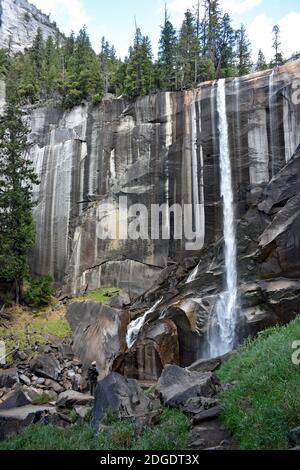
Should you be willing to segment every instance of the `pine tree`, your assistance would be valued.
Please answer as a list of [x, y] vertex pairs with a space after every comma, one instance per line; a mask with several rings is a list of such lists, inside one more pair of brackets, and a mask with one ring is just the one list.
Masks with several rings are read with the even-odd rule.
[[147, 36], [143, 37], [140, 29], [137, 28], [134, 41], [134, 46], [129, 49], [129, 55], [126, 66], [126, 73], [124, 87], [124, 93], [131, 97], [144, 96], [154, 90], [154, 71], [152, 55], [152, 49], [150, 41]]
[[159, 89], [164, 91], [168, 90], [172, 90], [176, 89], [176, 69], [177, 47], [177, 36], [176, 31], [169, 19], [166, 10], [165, 17], [165, 21], [164, 26], [161, 31], [161, 35], [159, 43], [158, 66], [158, 73]]
[[28, 272], [27, 256], [28, 250], [34, 245], [35, 233], [32, 211], [34, 205], [32, 201], [32, 193], [33, 185], [38, 183], [31, 161], [24, 156], [28, 131], [22, 120], [22, 115], [16, 106], [9, 104], [4, 114], [0, 119], [0, 234], [0, 258], [1, 270], [0, 277], [2, 281], [13, 283], [16, 303], [19, 304], [23, 279]]
[[42, 32], [41, 28], [38, 28], [36, 36], [34, 39], [30, 52], [32, 63], [34, 75], [37, 82], [41, 80], [43, 64], [44, 56], [44, 41]]
[[229, 15], [226, 12], [223, 16], [219, 25], [217, 41], [216, 58], [217, 67], [216, 70], [216, 78], [223, 77], [227, 77], [232, 76], [236, 74], [235, 65], [235, 47], [236, 35], [231, 25], [231, 20]]
[[256, 71], [263, 71], [267, 69], [268, 67], [265, 57], [264, 53], [263, 53], [262, 49], [259, 49], [257, 61], [256, 66]]
[[178, 48], [178, 66], [179, 84], [181, 89], [192, 87], [195, 83], [195, 59], [196, 55], [199, 55], [199, 47], [197, 39], [197, 32], [194, 17], [190, 10], [186, 10], [184, 20], [181, 27], [179, 35]]
[[241, 25], [241, 28], [236, 32], [237, 38], [237, 64], [238, 76], [242, 76], [250, 73], [252, 66], [250, 45], [244, 25]]
[[217, 55], [218, 43], [220, 33], [221, 13], [219, 0], [204, 0], [204, 4], [205, 14], [202, 24], [203, 36], [202, 35], [203, 47], [203, 51], [204, 55], [208, 56], [214, 64], [216, 70], [219, 62]]
[[276, 24], [273, 28], [273, 47], [275, 51], [275, 55], [270, 65], [272, 67], [277, 67], [283, 64], [284, 62], [283, 56], [280, 50], [281, 43], [280, 40], [280, 30], [279, 28]]
[[52, 97], [54, 93], [59, 79], [60, 63], [60, 54], [56, 44], [51, 36], [49, 36], [45, 44], [45, 52], [43, 60], [42, 86], [42, 90], [45, 94], [46, 98]]
[[9, 56], [8, 50], [6, 49], [0, 49], [0, 77], [3, 76], [5, 76], [8, 70], [10, 61]]

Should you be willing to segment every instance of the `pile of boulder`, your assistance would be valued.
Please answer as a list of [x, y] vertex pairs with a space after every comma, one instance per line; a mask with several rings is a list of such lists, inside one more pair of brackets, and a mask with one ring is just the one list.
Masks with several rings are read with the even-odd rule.
[[37, 347], [34, 355], [30, 357], [24, 352], [15, 352], [13, 366], [7, 365], [0, 370], [0, 440], [14, 436], [22, 428], [32, 423], [34, 415], [38, 412], [48, 410], [51, 416], [51, 423], [66, 426], [73, 421], [68, 417], [68, 410], [74, 409], [79, 418], [85, 418], [89, 413], [94, 398], [86, 394], [87, 386], [86, 374], [80, 361], [75, 357], [70, 344], [66, 342], [59, 345], [49, 344]]
[[152, 387], [156, 389], [153, 397], [149, 399], [149, 393], [145, 395], [145, 390], [150, 385], [123, 376], [114, 372], [98, 383], [95, 395], [95, 400], [92, 415], [92, 425], [100, 432], [111, 432], [110, 427], [105, 425], [105, 418], [108, 410], [120, 419], [134, 419], [137, 435], [147, 427], [153, 427], [160, 424], [161, 407], [178, 408], [190, 417], [191, 425], [191, 430], [189, 438], [189, 449], [194, 450], [219, 450], [236, 449], [237, 445], [224, 429], [219, 420], [221, 409], [218, 397], [221, 387], [217, 377], [214, 372], [229, 356], [211, 361], [199, 361], [189, 368], [182, 368], [176, 365], [166, 365], [157, 383]]

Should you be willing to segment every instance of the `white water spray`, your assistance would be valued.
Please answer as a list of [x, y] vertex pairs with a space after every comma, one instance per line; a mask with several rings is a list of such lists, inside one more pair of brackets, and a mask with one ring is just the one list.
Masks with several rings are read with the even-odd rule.
[[127, 347], [130, 348], [133, 346], [139, 334], [139, 333], [144, 325], [149, 314], [153, 313], [161, 302], [162, 302], [163, 298], [160, 298], [148, 311], [147, 310], [143, 316], [138, 318], [130, 323], [127, 330], [126, 339]]
[[232, 186], [232, 176], [229, 147], [228, 128], [226, 109], [226, 97], [225, 80], [219, 80], [217, 92], [217, 103], [219, 122], [220, 172], [221, 178], [221, 194], [223, 201], [223, 219], [224, 231], [225, 253], [225, 261], [226, 283], [225, 290], [219, 297], [209, 329], [208, 338], [209, 346], [208, 357], [214, 357], [225, 354], [234, 348], [236, 337], [237, 315], [237, 275], [236, 258], [237, 258], [233, 191]]

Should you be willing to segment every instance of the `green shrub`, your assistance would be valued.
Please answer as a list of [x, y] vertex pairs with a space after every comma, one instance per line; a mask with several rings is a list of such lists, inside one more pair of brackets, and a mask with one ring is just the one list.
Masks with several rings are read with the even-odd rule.
[[26, 290], [24, 296], [24, 301], [31, 307], [40, 307], [49, 305], [55, 293], [55, 289], [51, 286], [53, 281], [50, 275], [45, 277], [37, 278], [31, 280], [29, 286]]
[[37, 396], [33, 398], [32, 403], [33, 405], [38, 406], [47, 404], [52, 400], [51, 396], [46, 393], [42, 393], [41, 395], [37, 395]]
[[283, 450], [288, 448], [288, 442], [287, 435], [289, 430], [299, 425], [300, 419], [300, 395], [299, 391], [300, 375], [300, 368], [292, 363], [293, 342], [300, 339], [300, 316], [286, 327], [280, 327], [272, 328], [260, 334], [255, 340], [247, 342], [233, 358], [221, 368], [218, 375], [223, 383], [235, 381], [239, 381], [238, 385], [224, 393], [222, 399], [223, 411], [223, 419], [226, 426], [235, 436], [239, 440], [241, 448], [245, 450]]

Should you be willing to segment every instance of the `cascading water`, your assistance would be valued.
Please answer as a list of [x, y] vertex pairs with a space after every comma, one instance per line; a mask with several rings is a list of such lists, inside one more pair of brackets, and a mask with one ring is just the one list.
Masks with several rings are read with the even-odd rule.
[[153, 313], [161, 302], [162, 302], [163, 298], [160, 298], [148, 311], [147, 310], [143, 316], [138, 318], [130, 323], [127, 330], [126, 339], [126, 343], [128, 348], [131, 348], [135, 342], [139, 334], [139, 333], [144, 325], [149, 314]]
[[269, 77], [269, 118], [270, 134], [269, 149], [270, 167], [271, 177], [273, 178], [276, 173], [275, 162], [276, 164], [277, 150], [277, 138], [276, 134], [278, 127], [277, 119], [276, 114], [276, 102], [277, 98], [275, 84], [275, 70], [272, 71]]
[[214, 313], [211, 319], [208, 334], [208, 349], [207, 353], [208, 357], [214, 357], [225, 354], [234, 348], [236, 339], [237, 313], [237, 274], [236, 257], [237, 259], [235, 226], [234, 203], [232, 180], [232, 176], [229, 147], [228, 128], [226, 109], [226, 97], [225, 80], [218, 80], [217, 91], [217, 107], [219, 122], [218, 128], [219, 132], [220, 165], [221, 187], [221, 194], [223, 201], [223, 219], [225, 251], [225, 263], [226, 283], [225, 290], [218, 299]]

